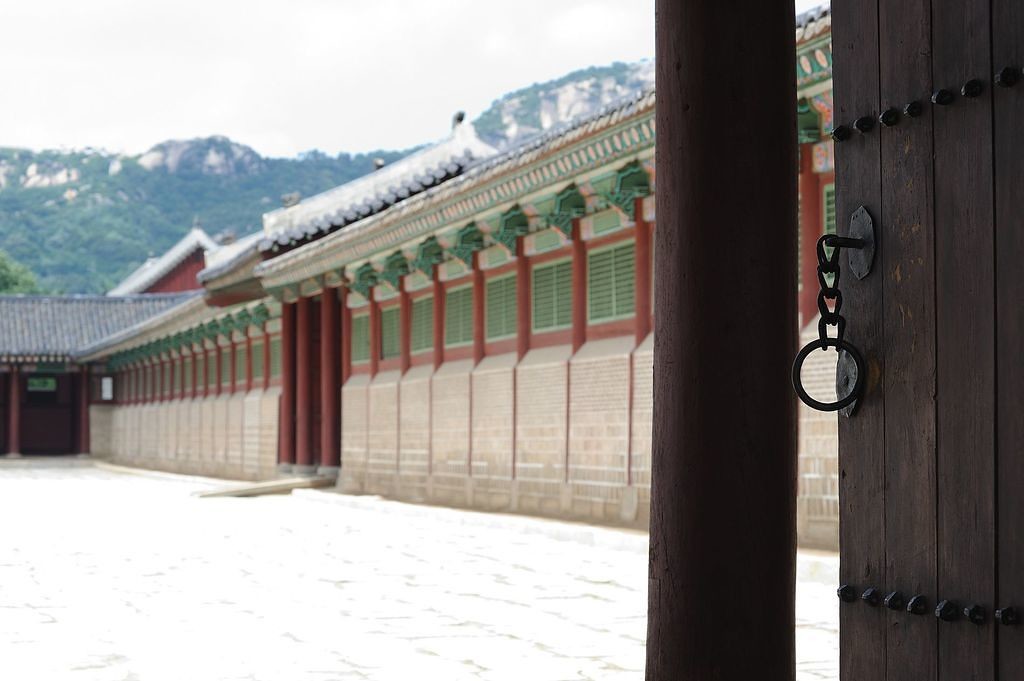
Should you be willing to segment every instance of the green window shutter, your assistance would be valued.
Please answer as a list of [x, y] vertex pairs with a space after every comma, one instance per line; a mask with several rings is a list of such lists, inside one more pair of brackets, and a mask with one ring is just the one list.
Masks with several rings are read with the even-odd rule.
[[216, 359], [215, 353], [220, 352], [216, 350], [212, 353], [207, 355], [207, 385], [211, 387], [215, 386], [217, 381], [219, 378], [216, 374], [218, 363]]
[[183, 383], [185, 391], [191, 391], [192, 385], [192, 369], [193, 361], [191, 357], [185, 357], [183, 365]]
[[235, 351], [236, 379], [236, 384], [244, 385], [246, 381], [247, 347], [243, 344], [237, 346]]
[[572, 319], [573, 294], [572, 287], [572, 262], [564, 261], [555, 265], [555, 325], [559, 328], [572, 326]]
[[413, 301], [412, 306], [411, 352], [416, 353], [433, 348], [433, 297], [428, 296]]
[[456, 290], [447, 292], [445, 310], [445, 345], [449, 347], [473, 342], [473, 291], [471, 286]]
[[611, 319], [614, 315], [614, 255], [610, 249], [590, 254], [588, 261], [588, 294], [589, 320], [596, 321]]
[[381, 311], [380, 320], [381, 331], [380, 356], [383, 359], [388, 359], [400, 356], [401, 350], [400, 320], [398, 307], [392, 307]]
[[556, 324], [555, 297], [555, 269], [552, 265], [551, 266], [537, 267], [533, 270], [532, 293], [532, 325], [534, 329], [539, 331], [554, 328]]
[[487, 341], [516, 335], [517, 302], [516, 295], [516, 275], [512, 275], [487, 281], [485, 302], [486, 335]]
[[161, 391], [165, 396], [171, 393], [172, 371], [172, 364], [168, 362], [162, 364], [162, 371], [163, 377], [161, 385]]
[[201, 354], [195, 356], [195, 360], [197, 376], [196, 384], [198, 388], [205, 384], [205, 357]]
[[282, 366], [282, 355], [281, 338], [278, 336], [271, 339], [270, 344], [270, 367], [271, 377], [274, 378], [281, 376]]
[[533, 272], [532, 306], [533, 310], [533, 327], [535, 331], [544, 331], [572, 326], [572, 268], [570, 260], [553, 264], [536, 267]]
[[352, 318], [351, 327], [351, 360], [353, 364], [368, 362], [370, 358], [369, 319], [368, 313]]
[[177, 359], [173, 360], [173, 392], [175, 395], [180, 393], [182, 385], [182, 372], [183, 362], [180, 357]]
[[588, 259], [588, 313], [590, 322], [608, 321], [632, 315], [635, 307], [634, 292], [635, 288], [634, 271], [634, 243], [629, 243], [591, 253]]
[[615, 317], [631, 316], [634, 312], [635, 306], [635, 245], [631, 243], [612, 250], [614, 254], [615, 306]]
[[263, 376], [264, 350], [264, 345], [262, 341], [252, 343], [252, 371], [254, 380], [261, 380]]
[[826, 234], [835, 234], [837, 217], [836, 212], [836, 193], [834, 184], [827, 184], [823, 190], [823, 209], [824, 229]]
[[221, 381], [222, 385], [226, 385], [230, 383], [231, 366], [232, 356], [230, 348], [221, 348], [221, 362], [220, 366], [221, 372]]

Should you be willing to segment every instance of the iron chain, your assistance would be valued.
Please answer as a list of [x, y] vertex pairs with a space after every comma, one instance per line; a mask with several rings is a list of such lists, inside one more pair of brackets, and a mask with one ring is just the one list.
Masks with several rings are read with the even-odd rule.
[[[826, 234], [819, 238], [816, 245], [817, 265], [817, 276], [820, 288], [817, 300], [817, 305], [820, 316], [818, 331], [821, 350], [826, 350], [828, 345], [828, 326], [834, 326], [837, 330], [836, 338], [838, 342], [835, 346], [838, 353], [842, 346], [845, 334], [846, 320], [841, 314], [843, 299], [839, 286], [841, 273], [839, 262], [841, 246], [846, 245], [843, 238], [833, 234]], [[831, 256], [826, 253], [826, 247], [832, 247]], [[827, 275], [832, 275], [831, 285], [827, 280]], [[830, 310], [828, 305], [829, 300], [834, 301]]]

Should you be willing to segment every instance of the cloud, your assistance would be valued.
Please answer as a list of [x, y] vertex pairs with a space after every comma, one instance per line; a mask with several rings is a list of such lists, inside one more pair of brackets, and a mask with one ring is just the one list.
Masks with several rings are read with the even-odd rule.
[[445, 135], [453, 111], [464, 109], [474, 116], [505, 92], [586, 66], [654, 56], [654, 0], [431, 0], [251, 0], [247, 2], [216, 0], [5, 0], [0, 7], [0, 58], [7, 67], [0, 71], [0, 145], [39, 148], [96, 146], [136, 154], [165, 139], [224, 134], [269, 155], [290, 155], [316, 147], [330, 153], [411, 146]]

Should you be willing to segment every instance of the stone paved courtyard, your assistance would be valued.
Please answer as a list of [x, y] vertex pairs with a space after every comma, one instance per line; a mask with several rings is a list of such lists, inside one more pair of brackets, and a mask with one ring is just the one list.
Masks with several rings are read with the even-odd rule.
[[[78, 461], [45, 462], [0, 460], [0, 678], [14, 681], [107, 680], [171, 681], [372, 679], [377, 680], [639, 680], [643, 679], [646, 591], [646, 538], [640, 533], [534, 519], [422, 507], [316, 491], [274, 497], [199, 499], [193, 493], [223, 485], [207, 479], [123, 472]], [[801, 554], [797, 610], [799, 680], [836, 678], [838, 642], [834, 555]]]

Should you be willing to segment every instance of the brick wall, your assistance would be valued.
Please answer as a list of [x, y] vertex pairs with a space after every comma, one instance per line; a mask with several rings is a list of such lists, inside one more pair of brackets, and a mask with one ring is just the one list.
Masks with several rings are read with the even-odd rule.
[[574, 514], [599, 519], [618, 520], [623, 491], [627, 483], [627, 465], [629, 450], [629, 409], [632, 339], [627, 337], [596, 341], [585, 344], [570, 361], [569, 436], [569, 480]]
[[471, 449], [472, 505], [483, 508], [508, 508], [512, 498], [512, 475], [515, 419], [515, 369], [517, 361], [515, 354], [510, 353], [486, 358], [475, 367], [471, 375], [471, 418], [472, 422]]
[[[838, 549], [838, 414], [816, 411], [799, 402], [798, 500], [798, 539], [801, 546]], [[802, 374], [804, 385], [809, 394], [824, 402], [836, 400], [835, 384], [836, 352], [813, 352], [805, 362]], [[801, 333], [801, 346], [817, 336], [817, 317]]]
[[394, 494], [398, 467], [399, 423], [399, 389], [400, 371], [388, 371], [379, 374], [371, 381], [368, 392], [368, 444], [366, 478], [366, 491], [377, 494]]
[[341, 452], [342, 467], [340, 481], [343, 490], [351, 492], [365, 492], [368, 439], [368, 392], [369, 378], [364, 374], [351, 376], [342, 389], [341, 397], [342, 407]]
[[517, 367], [516, 396], [517, 403], [516, 458], [517, 504], [519, 509], [532, 513], [557, 514], [562, 512], [562, 495], [565, 482], [565, 467], [568, 413], [566, 402], [568, 391], [568, 360], [572, 353], [569, 345], [530, 350]]
[[[247, 394], [224, 395], [219, 398], [180, 399], [141, 405], [91, 405], [90, 410], [90, 446], [93, 455], [116, 463], [181, 473], [250, 480], [270, 479], [276, 476], [279, 389], [265, 391], [255, 390]], [[214, 446], [214, 419], [219, 410], [225, 419], [217, 431], [222, 435], [220, 452]]]
[[431, 498], [437, 501], [462, 505], [468, 503], [468, 482], [470, 435], [470, 378], [473, 367], [471, 360], [444, 363], [435, 374], [432, 381], [431, 407], [433, 416], [431, 443], [433, 462], [432, 491]]
[[427, 483], [429, 472], [431, 408], [431, 376], [433, 369], [430, 365], [411, 368], [402, 378], [399, 388], [400, 415], [399, 436], [400, 443], [398, 472], [399, 476], [399, 492], [402, 497], [419, 501], [427, 499]]
[[637, 497], [640, 510], [649, 508], [651, 467], [651, 458], [653, 423], [653, 332], [633, 351], [633, 387], [631, 441], [631, 470], [632, 482], [637, 491]]

